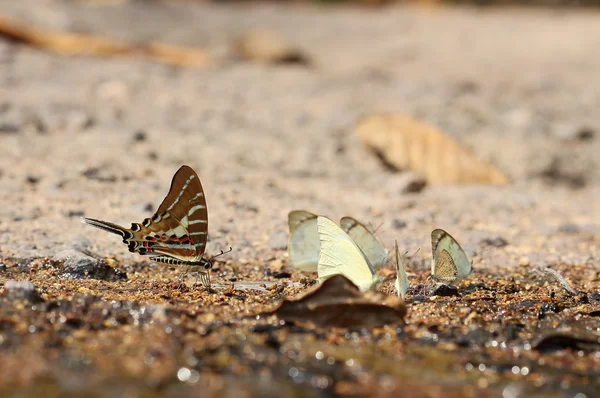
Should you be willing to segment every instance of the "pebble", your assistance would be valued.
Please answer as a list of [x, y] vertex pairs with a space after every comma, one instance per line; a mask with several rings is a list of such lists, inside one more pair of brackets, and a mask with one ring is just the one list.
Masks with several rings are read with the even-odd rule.
[[53, 260], [64, 264], [59, 275], [71, 279], [92, 279], [112, 281], [124, 280], [128, 278], [125, 272], [109, 267], [104, 261], [94, 258], [76, 250], [66, 250], [60, 252], [54, 256]]
[[133, 140], [136, 142], [143, 142], [147, 140], [147, 135], [145, 131], [143, 130], [139, 130], [134, 133]]
[[503, 238], [498, 236], [498, 237], [484, 239], [482, 242], [483, 243], [487, 244], [488, 246], [499, 247], [503, 247], [508, 245], [508, 242]]
[[460, 296], [456, 287], [450, 285], [440, 284], [440, 285], [436, 287], [430, 295], [431, 296], [440, 296], [445, 297], [456, 296]]
[[394, 219], [392, 223], [394, 229], [402, 229], [406, 227], [407, 225], [408, 224], [404, 221], [398, 219]]
[[26, 281], [22, 281], [10, 280], [5, 283], [4, 288], [2, 295], [10, 300], [25, 300], [29, 301], [33, 303], [43, 302], [44, 301], [38, 293], [36, 292], [35, 287], [32, 282]]
[[0, 124], [0, 134], [12, 134], [19, 133], [20, 129], [18, 125], [9, 123], [2, 123], [4, 124]]
[[81, 235], [77, 235], [72, 238], [71, 242], [75, 250], [80, 251], [84, 250], [89, 249], [92, 247], [92, 242], [86, 237]]

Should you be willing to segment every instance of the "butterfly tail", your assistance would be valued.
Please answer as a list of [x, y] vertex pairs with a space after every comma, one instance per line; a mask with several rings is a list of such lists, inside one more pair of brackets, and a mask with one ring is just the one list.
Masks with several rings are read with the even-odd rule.
[[125, 239], [126, 237], [130, 237], [131, 233], [124, 228], [118, 225], [108, 222], [94, 219], [90, 218], [81, 218], [81, 222], [95, 227], [111, 233], [119, 235]]

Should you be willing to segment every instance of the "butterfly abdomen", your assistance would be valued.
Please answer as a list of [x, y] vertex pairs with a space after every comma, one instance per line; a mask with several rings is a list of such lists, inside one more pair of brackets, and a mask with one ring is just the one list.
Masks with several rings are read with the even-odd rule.
[[168, 256], [158, 256], [154, 257], [150, 257], [150, 260], [159, 263], [167, 264], [172, 265], [198, 266], [203, 266], [201, 267], [207, 268], [207, 264], [213, 265], [208, 261], [210, 260], [205, 260], [201, 259], [200, 261], [187, 261]]
[[150, 260], [158, 263], [162, 263], [172, 265], [183, 265], [187, 262], [185, 261], [167, 256], [159, 256], [155, 257], [151, 257]]

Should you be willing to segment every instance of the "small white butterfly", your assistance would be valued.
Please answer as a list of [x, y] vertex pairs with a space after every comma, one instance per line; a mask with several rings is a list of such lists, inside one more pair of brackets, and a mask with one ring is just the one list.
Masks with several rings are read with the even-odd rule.
[[398, 295], [404, 299], [410, 285], [408, 279], [408, 277], [399, 253], [397, 241], [395, 241], [396, 262], [397, 276], [395, 285]]
[[340, 226], [354, 241], [361, 249], [370, 262], [374, 269], [380, 269], [386, 262], [388, 253], [379, 240], [360, 222], [352, 217], [347, 216], [340, 219]]
[[431, 232], [432, 248], [432, 252], [433, 256], [431, 268], [432, 278], [435, 282], [441, 282], [447, 284], [453, 284], [461, 281], [467, 277], [471, 271], [471, 262], [457, 241], [448, 233], [441, 229], [436, 229]]
[[336, 224], [326, 217], [320, 216], [317, 219], [317, 226], [320, 242], [320, 253], [318, 265], [318, 275], [321, 282], [332, 275], [341, 274], [345, 276], [358, 286], [361, 291], [366, 291], [374, 288], [381, 282], [380, 278], [376, 275], [369, 261], [356, 243]]
[[288, 251], [291, 266], [301, 271], [308, 272], [317, 272], [317, 266], [319, 259], [320, 242], [317, 227], [317, 215], [307, 211], [301, 210], [295, 210], [288, 213], [288, 224], [290, 232], [288, 244]]
[[[319, 256], [320, 244], [317, 229], [317, 215], [304, 210], [293, 210], [288, 215], [288, 224], [290, 232], [288, 243], [288, 250], [291, 266], [301, 271], [308, 272], [317, 272], [317, 267]], [[347, 216], [340, 219], [340, 224], [342, 228], [354, 241], [359, 246], [374, 268], [377, 269], [386, 263], [387, 255], [387, 251], [376, 237], [361, 223], [355, 219]]]

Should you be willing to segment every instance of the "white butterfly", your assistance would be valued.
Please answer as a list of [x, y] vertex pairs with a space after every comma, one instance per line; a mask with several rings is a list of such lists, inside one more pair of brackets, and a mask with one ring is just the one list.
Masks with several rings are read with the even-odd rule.
[[397, 241], [395, 243], [396, 260], [397, 276], [395, 285], [398, 295], [404, 299], [410, 285], [408, 279], [408, 277], [399, 253]]
[[470, 274], [472, 261], [467, 256], [459, 244], [452, 236], [442, 229], [434, 229], [431, 234], [433, 259], [431, 267], [432, 279], [436, 282], [441, 282], [447, 284], [453, 284], [459, 282], [464, 279]]
[[[317, 229], [317, 215], [307, 211], [301, 210], [295, 210], [288, 213], [288, 224], [290, 232], [290, 236], [288, 242], [288, 250], [291, 266], [301, 271], [308, 272], [317, 272], [320, 244]], [[344, 217], [339, 221], [342, 228], [354, 241], [361, 249], [376, 270], [386, 263], [387, 255], [387, 251], [380, 242], [362, 223], [351, 217]]]
[[366, 291], [374, 288], [381, 282], [380, 278], [376, 275], [369, 261], [356, 243], [336, 224], [326, 217], [318, 216], [317, 221], [317, 226], [320, 243], [320, 252], [318, 266], [318, 275], [321, 282], [331, 276], [337, 274], [341, 274], [345, 276], [358, 286], [361, 291]]
[[374, 269], [380, 269], [386, 262], [388, 253], [379, 240], [361, 223], [352, 217], [347, 216], [340, 219], [340, 226], [356, 243], [361, 249], [370, 262]]
[[319, 259], [320, 242], [317, 227], [317, 215], [307, 211], [301, 210], [295, 210], [288, 213], [288, 224], [290, 232], [288, 244], [288, 251], [291, 266], [301, 271], [308, 272], [317, 272], [317, 266]]

